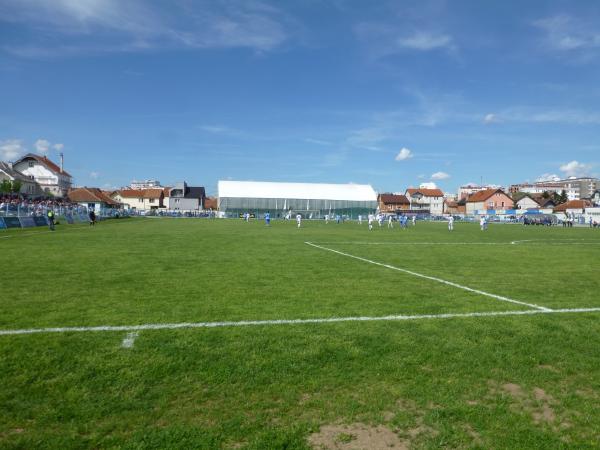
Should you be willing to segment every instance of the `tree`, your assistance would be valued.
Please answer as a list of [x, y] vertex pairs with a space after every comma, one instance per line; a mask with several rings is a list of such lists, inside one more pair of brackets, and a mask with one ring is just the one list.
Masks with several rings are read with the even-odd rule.
[[560, 202], [561, 204], [564, 203], [568, 201], [568, 197], [566, 192], [564, 189], [561, 191], [560, 198]]
[[21, 189], [22, 185], [22, 183], [20, 180], [16, 180], [16, 179], [12, 181], [11, 191], [14, 193], [19, 193]]
[[556, 193], [558, 192], [553, 192], [552, 194], [552, 198], [553, 202], [557, 205], [563, 202], [560, 201], [560, 194]]
[[9, 180], [5, 179], [0, 183], [0, 192], [5, 193], [10, 193], [11, 191], [11, 183]]
[[545, 199], [549, 199], [550, 197], [550, 193], [548, 191], [544, 191], [541, 196]]

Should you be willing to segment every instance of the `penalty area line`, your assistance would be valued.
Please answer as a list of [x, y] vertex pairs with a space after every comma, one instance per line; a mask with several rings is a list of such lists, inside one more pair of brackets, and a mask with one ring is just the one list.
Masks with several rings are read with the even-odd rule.
[[[0, 330], [0, 336], [23, 335], [50, 333], [88, 332], [115, 332], [128, 331], [135, 332], [143, 330], [170, 330], [200, 328], [211, 328], [234, 327], [287, 325], [320, 324], [350, 322], [404, 321], [483, 317], [524, 316], [546, 314], [554, 314], [600, 312], [600, 307], [580, 308], [545, 310], [500, 311], [486, 312], [452, 313], [409, 315], [368, 316], [301, 319], [262, 320], [212, 322], [149, 324], [112, 326], [68, 327]], [[138, 333], [130, 333], [126, 338], [136, 338]]]
[[457, 288], [498, 300], [530, 307], [538, 310], [547, 311], [551, 311], [551, 309], [541, 306], [516, 300], [503, 296], [490, 293], [439, 278], [426, 275], [405, 269], [371, 260], [322, 246], [306, 241], [305, 244], [320, 249], [358, 260], [364, 262], [404, 273]]

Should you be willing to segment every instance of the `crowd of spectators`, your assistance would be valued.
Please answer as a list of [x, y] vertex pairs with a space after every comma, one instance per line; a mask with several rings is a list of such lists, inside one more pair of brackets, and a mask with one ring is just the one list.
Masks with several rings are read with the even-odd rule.
[[0, 214], [11, 215], [40, 215], [45, 215], [48, 209], [66, 211], [80, 210], [82, 208], [76, 203], [72, 203], [65, 199], [45, 197], [31, 198], [25, 198], [21, 196], [9, 195], [0, 195]]

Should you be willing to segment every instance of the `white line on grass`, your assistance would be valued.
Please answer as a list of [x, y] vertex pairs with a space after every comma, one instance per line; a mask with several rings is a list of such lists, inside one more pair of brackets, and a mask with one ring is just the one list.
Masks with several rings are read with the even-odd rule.
[[40, 334], [45, 333], [94, 332], [105, 332], [177, 329], [258, 326], [315, 324], [328, 323], [353, 322], [398, 321], [482, 317], [509, 316], [526, 316], [526, 315], [600, 312], [600, 306], [590, 308], [582, 308], [509, 311], [458, 313], [411, 315], [367, 316], [303, 319], [260, 320], [246, 321], [233, 321], [213, 322], [149, 324], [114, 326], [68, 327], [0, 330], [0, 336]]
[[[471, 245], [478, 246], [476, 245], [500, 246], [513, 245], [530, 242], [533, 243], [559, 245], [600, 245], [600, 240], [561, 240], [520, 240], [508, 242], [397, 242], [391, 241], [391, 242], [347, 241], [319, 242], [313, 244], [324, 245], [386, 245], [410, 246], [429, 245], [433, 246], [438, 245], [462, 245], [467, 246]], [[584, 242], [571, 242], [573, 241], [586, 241]]]
[[308, 242], [304, 242], [308, 245], [324, 250], [372, 264], [409, 274], [415, 276], [458, 288], [502, 301], [518, 304], [544, 311], [550, 311], [550, 309], [545, 307], [529, 303], [523, 302], [506, 297], [490, 293], [462, 285], [439, 278], [426, 275], [405, 269], [367, 259], [336, 250]]
[[134, 345], [135, 339], [138, 337], [139, 333], [137, 332], [131, 332], [127, 334], [127, 336], [123, 339], [122, 343], [122, 347], [125, 348], [132, 348]]
[[353, 242], [350, 241], [346, 242], [319, 242], [315, 244], [322, 245], [338, 245], [336, 244], [345, 245], [405, 245], [409, 246], [414, 245], [507, 245], [510, 243], [494, 242], [375, 242], [361, 241]]

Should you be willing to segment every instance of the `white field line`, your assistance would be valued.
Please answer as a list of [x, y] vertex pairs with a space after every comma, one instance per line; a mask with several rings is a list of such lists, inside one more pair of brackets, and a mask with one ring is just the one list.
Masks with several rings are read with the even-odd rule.
[[408, 245], [406, 246], [415, 245], [507, 245], [510, 243], [482, 242], [375, 242], [361, 241], [353, 242], [349, 241], [345, 242], [319, 242], [315, 244], [320, 245], [335, 245], [339, 244], [348, 245]]
[[403, 321], [435, 319], [469, 318], [476, 317], [521, 316], [544, 314], [583, 313], [593, 313], [600, 312], [600, 307], [593, 307], [589, 308], [551, 309], [537, 310], [505, 311], [458, 313], [451, 313], [411, 315], [365, 316], [304, 319], [260, 320], [244, 321], [202, 322], [171, 323], [111, 326], [65, 327], [0, 330], [0, 336], [23, 335], [50, 333], [95, 332], [112, 332], [154, 330], [166, 330], [200, 328], [242, 327], [251, 326], [298, 325], [349, 322]]
[[544, 311], [550, 311], [550, 309], [545, 307], [512, 299], [510, 298], [490, 293], [452, 282], [439, 278], [426, 275], [405, 269], [378, 262], [325, 247], [309, 242], [304, 242], [308, 245], [327, 251], [379, 266], [405, 273], [418, 277], [441, 283], [447, 285], [485, 296], [498, 300], [526, 306]]
[[[347, 241], [319, 242], [313, 244], [322, 245], [392, 245], [407, 246], [430, 245], [466, 245], [464, 246], [472, 245], [476, 246], [479, 245], [500, 246], [513, 245], [530, 242], [542, 244], [561, 245], [600, 245], [600, 240], [587, 240], [583, 239], [579, 240], [561, 240], [520, 240], [508, 242], [395, 242], [391, 241], [391, 242]], [[572, 241], [587, 241], [585, 242], [570, 242]]]
[[124, 348], [132, 348], [134, 345], [135, 339], [138, 337], [139, 333], [137, 332], [129, 332], [123, 340], [121, 346]]

